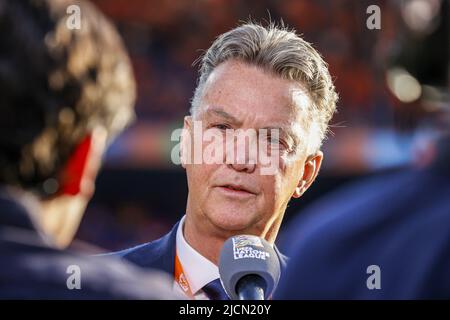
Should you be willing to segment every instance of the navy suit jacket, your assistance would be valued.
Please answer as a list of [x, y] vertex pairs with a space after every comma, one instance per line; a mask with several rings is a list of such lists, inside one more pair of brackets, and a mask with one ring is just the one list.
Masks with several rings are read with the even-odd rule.
[[[446, 140], [447, 145], [442, 147], [442, 152], [433, 165], [425, 169], [412, 169], [377, 176], [341, 189], [325, 197], [301, 213], [289, 226], [286, 236], [291, 260], [283, 282], [279, 286], [275, 298], [280, 299], [407, 299], [450, 298], [450, 141]], [[367, 285], [368, 278], [376, 273], [372, 270], [366, 270], [371, 264], [379, 266], [380, 289], [375, 288], [369, 289]], [[372, 277], [368, 284], [375, 284]]]
[[[172, 275], [174, 274], [176, 247], [176, 235], [179, 222], [177, 222], [168, 234], [157, 240], [120, 251], [107, 254], [106, 255], [118, 256], [144, 268], [148, 268], [157, 269], [168, 273]], [[278, 255], [280, 262], [282, 273], [286, 267], [288, 259], [287, 257], [280, 253], [275, 245], [274, 248]]]

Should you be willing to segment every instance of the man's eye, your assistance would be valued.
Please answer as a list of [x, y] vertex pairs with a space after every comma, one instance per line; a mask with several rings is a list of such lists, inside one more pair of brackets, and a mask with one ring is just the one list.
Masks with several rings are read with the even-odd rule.
[[269, 143], [272, 144], [278, 145], [282, 145], [283, 143], [279, 138], [271, 136], [267, 136], [269, 137], [267, 138]]
[[278, 138], [272, 137], [268, 137], [268, 142], [272, 148], [277, 148], [277, 149], [290, 152], [291, 149], [286, 141], [283, 140]]
[[268, 137], [269, 144], [270, 143], [275, 144], [279, 144], [280, 142], [280, 140], [276, 138], [272, 137]]
[[213, 128], [217, 128], [215, 129], [223, 130], [230, 129], [230, 126], [226, 124], [214, 124], [210, 126]]

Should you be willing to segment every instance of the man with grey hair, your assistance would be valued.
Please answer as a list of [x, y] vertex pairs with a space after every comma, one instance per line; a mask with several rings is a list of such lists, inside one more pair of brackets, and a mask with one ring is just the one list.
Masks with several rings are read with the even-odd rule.
[[[299, 198], [311, 186], [319, 171], [323, 157], [320, 147], [326, 135], [328, 123], [336, 109], [337, 95], [326, 64], [315, 49], [292, 31], [272, 23], [266, 27], [253, 23], [246, 23], [218, 37], [212, 45], [200, 59], [200, 72], [199, 81], [192, 100], [191, 115], [184, 118], [184, 132], [181, 143], [182, 165], [186, 169], [189, 191], [185, 215], [166, 236], [158, 240], [129, 249], [114, 253], [143, 267], [161, 269], [174, 275], [174, 288], [181, 288], [185, 294], [196, 299], [227, 299], [219, 282], [218, 264], [219, 254], [225, 240], [234, 235], [247, 234], [259, 236], [274, 244], [287, 206], [291, 198]], [[253, 130], [259, 138], [257, 144], [266, 144], [262, 151], [277, 166], [268, 174], [262, 173], [263, 166], [257, 157], [246, 149], [246, 142], [228, 147], [230, 142], [235, 142], [244, 131]], [[225, 138], [227, 147], [213, 163], [193, 160], [196, 156], [195, 144], [208, 148], [208, 141], [200, 141], [198, 134]], [[275, 247], [284, 268], [286, 259]], [[222, 143], [214, 151], [223, 151]]]

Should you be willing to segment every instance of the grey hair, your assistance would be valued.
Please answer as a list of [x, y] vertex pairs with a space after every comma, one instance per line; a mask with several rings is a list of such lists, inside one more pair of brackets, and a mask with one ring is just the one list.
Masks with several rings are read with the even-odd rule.
[[308, 148], [310, 153], [318, 151], [328, 132], [328, 124], [336, 110], [336, 105], [338, 97], [326, 63], [312, 45], [296, 34], [294, 30], [289, 30], [282, 24], [278, 26], [271, 22], [267, 27], [252, 22], [248, 22], [233, 29], [219, 36], [205, 53], [196, 61], [200, 63], [198, 83], [191, 104], [190, 112], [193, 117], [197, 116], [205, 84], [209, 76], [218, 65], [229, 60], [236, 59], [260, 67], [285, 79], [297, 81], [307, 92], [312, 101], [310, 108], [307, 113], [304, 125], [311, 139]]

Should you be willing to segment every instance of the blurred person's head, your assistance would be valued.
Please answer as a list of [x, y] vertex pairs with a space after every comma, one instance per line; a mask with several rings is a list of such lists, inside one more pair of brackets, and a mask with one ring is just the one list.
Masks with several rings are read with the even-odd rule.
[[[201, 121], [203, 134], [213, 131], [224, 136], [227, 129], [241, 130], [268, 128], [278, 128], [279, 140], [269, 140], [269, 149], [278, 151], [277, 167], [273, 174], [261, 174], [262, 167], [246, 153], [244, 163], [238, 164], [237, 159], [216, 164], [195, 164], [183, 162], [187, 172], [189, 192], [187, 208], [186, 228], [195, 223], [199, 232], [206, 232], [222, 239], [238, 233], [255, 234], [274, 241], [290, 198], [299, 198], [311, 185], [318, 173], [323, 157], [320, 147], [327, 133], [328, 123], [336, 109], [337, 95], [326, 64], [316, 50], [293, 31], [271, 24], [266, 27], [252, 23], [247, 23], [219, 36], [201, 58], [199, 81], [192, 100], [191, 115], [185, 118], [185, 129], [191, 133], [191, 140], [195, 139], [192, 128], [195, 121]], [[229, 188], [240, 189], [248, 192], [238, 193], [229, 192]], [[186, 153], [187, 146], [183, 142], [181, 152]]]
[[68, 22], [70, 1], [35, 0], [31, 1], [0, 0], [0, 185], [33, 192], [41, 199], [42, 207], [40, 220], [43, 228], [61, 247], [69, 244], [77, 229], [85, 208], [93, 193], [95, 177], [100, 166], [103, 153], [109, 140], [125, 127], [134, 116], [135, 84], [129, 60], [121, 40], [113, 25], [92, 5], [83, 1], [77, 1], [81, 15], [80, 29], [70, 29]]

